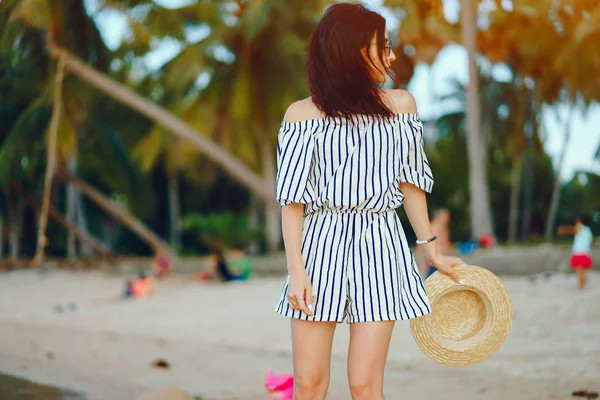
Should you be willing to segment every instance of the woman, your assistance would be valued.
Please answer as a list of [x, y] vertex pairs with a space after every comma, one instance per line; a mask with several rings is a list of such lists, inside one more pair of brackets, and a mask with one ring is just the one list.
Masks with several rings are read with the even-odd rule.
[[422, 145], [422, 125], [417, 116], [414, 98], [403, 90], [381, 90], [395, 59], [383, 18], [359, 5], [340, 3], [329, 7], [312, 35], [307, 50], [307, 72], [311, 97], [292, 104], [287, 110], [278, 138], [277, 198], [282, 206], [282, 225], [287, 261], [288, 274], [276, 311], [291, 318], [295, 388], [294, 399], [324, 399], [328, 390], [331, 349], [336, 324], [345, 321], [350, 323], [350, 342], [348, 356], [348, 378], [353, 399], [383, 399], [384, 366], [395, 320], [414, 318], [430, 312], [430, 306], [395, 209], [403, 203], [428, 263], [459, 281], [453, 267], [462, 263], [460, 259], [437, 253], [429, 221], [424, 191], [430, 191], [433, 181]]

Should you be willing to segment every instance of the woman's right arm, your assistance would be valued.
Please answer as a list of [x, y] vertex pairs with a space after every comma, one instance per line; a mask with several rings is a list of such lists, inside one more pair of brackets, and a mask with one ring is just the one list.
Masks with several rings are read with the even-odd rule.
[[564, 235], [575, 235], [577, 231], [575, 226], [559, 226], [557, 229], [557, 235], [561, 236]]
[[282, 207], [282, 225], [283, 235], [287, 264], [287, 268], [289, 275], [289, 285], [287, 297], [292, 308], [303, 312], [308, 315], [313, 315], [310, 305], [314, 302], [315, 298], [312, 294], [312, 286], [310, 280], [303, 263], [301, 251], [301, 243], [304, 214], [304, 204], [296, 203], [292, 203]]
[[[278, 156], [277, 199], [282, 207], [282, 227], [289, 279], [287, 298], [292, 309], [299, 310], [308, 315], [313, 315], [310, 305], [316, 300], [313, 295], [311, 282], [303, 262], [301, 246], [304, 221], [304, 204], [311, 201], [310, 194], [307, 189], [308, 177], [312, 160], [313, 142], [312, 132], [300, 129], [294, 122], [312, 118], [315, 106], [304, 100], [292, 104], [288, 109], [284, 118], [285, 123], [278, 136]], [[299, 164], [303, 168], [298, 168]]]
[[300, 269], [304, 270], [301, 253], [301, 242], [304, 214], [304, 204], [297, 203], [293, 203], [282, 207], [282, 225], [283, 237], [286, 255], [288, 273], [293, 273]]

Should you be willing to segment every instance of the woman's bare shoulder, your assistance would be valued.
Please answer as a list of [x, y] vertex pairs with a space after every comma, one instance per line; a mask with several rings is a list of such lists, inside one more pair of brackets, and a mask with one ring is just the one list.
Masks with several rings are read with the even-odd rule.
[[288, 108], [286, 112], [284, 117], [284, 121], [289, 122], [295, 122], [314, 119], [323, 118], [323, 113], [313, 104], [311, 97], [309, 97], [302, 100], [297, 101], [291, 104]]
[[417, 109], [416, 102], [413, 95], [407, 91], [402, 89], [384, 89], [384, 93], [388, 100], [393, 112], [398, 114], [405, 113], [416, 113]]

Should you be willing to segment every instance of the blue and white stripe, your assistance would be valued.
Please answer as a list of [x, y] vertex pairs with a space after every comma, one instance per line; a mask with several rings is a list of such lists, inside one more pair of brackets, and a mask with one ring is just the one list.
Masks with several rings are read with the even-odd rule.
[[293, 203], [305, 203], [305, 215], [302, 239], [302, 254], [306, 269], [311, 279], [316, 300], [313, 318], [291, 309], [287, 302], [288, 278], [284, 284], [276, 311], [289, 317], [320, 321], [358, 322], [407, 319], [430, 313], [430, 306], [395, 209], [403, 203], [403, 196], [399, 186], [403, 182], [408, 182], [430, 193], [433, 183], [433, 177], [423, 149], [422, 124], [415, 113], [397, 114], [385, 121], [360, 115], [354, 122], [336, 118], [324, 118], [294, 122], [283, 122], [278, 136], [278, 151], [277, 198], [282, 206]]

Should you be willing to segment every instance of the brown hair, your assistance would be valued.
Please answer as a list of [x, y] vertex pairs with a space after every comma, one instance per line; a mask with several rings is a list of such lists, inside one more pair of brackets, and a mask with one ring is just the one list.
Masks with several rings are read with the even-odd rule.
[[339, 117], [350, 118], [359, 114], [381, 117], [388, 117], [394, 114], [383, 98], [381, 89], [372, 77], [371, 67], [360, 50], [367, 49], [367, 56], [372, 63], [368, 50], [375, 35], [380, 61], [384, 58], [386, 20], [380, 15], [358, 4], [339, 3], [329, 7], [315, 29], [310, 39], [307, 49], [306, 67], [309, 87], [313, 102], [327, 117]]

